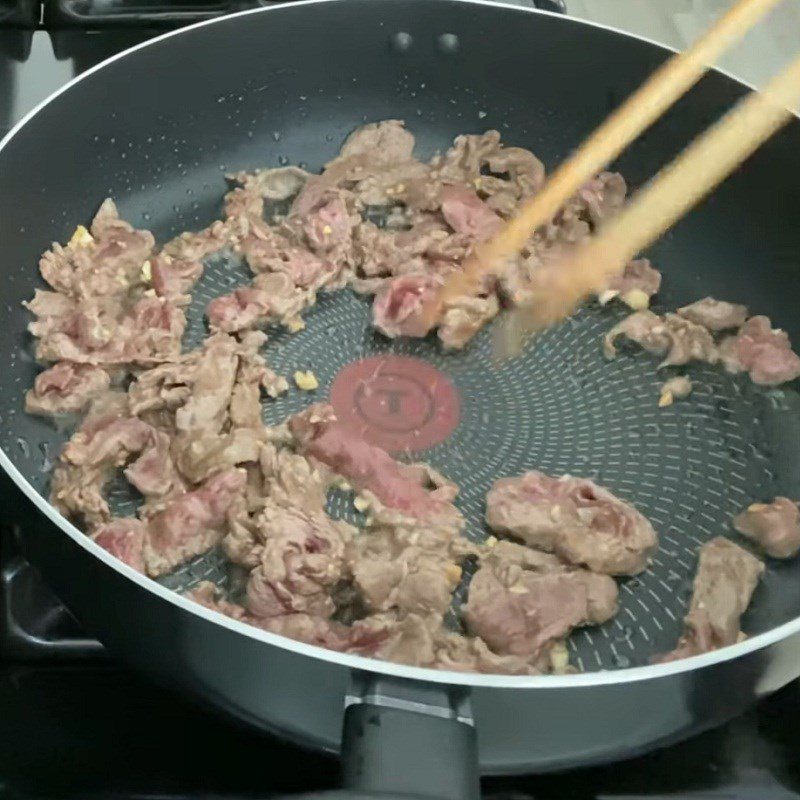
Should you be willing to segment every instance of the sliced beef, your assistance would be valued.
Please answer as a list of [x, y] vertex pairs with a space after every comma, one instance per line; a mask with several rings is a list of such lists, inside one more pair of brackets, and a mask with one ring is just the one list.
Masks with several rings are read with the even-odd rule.
[[110, 376], [103, 368], [63, 361], [44, 371], [38, 375], [34, 383], [34, 388], [26, 394], [25, 409], [27, 413], [42, 415], [57, 415], [84, 411], [93, 399], [107, 391], [110, 386]]
[[450, 605], [452, 594], [461, 579], [461, 568], [436, 536], [428, 536], [424, 528], [420, 529], [413, 544], [408, 537], [399, 537], [391, 526], [363, 534], [353, 541], [348, 551], [348, 561], [354, 583], [367, 607], [372, 611], [398, 610], [408, 613], [443, 615]]
[[413, 161], [414, 136], [405, 129], [403, 122], [396, 120], [388, 120], [380, 122], [367, 124], [356, 129], [345, 141], [337, 157], [326, 165], [323, 175], [329, 182], [340, 183], [357, 183], [377, 173]]
[[258, 618], [248, 613], [244, 607], [224, 599], [215, 585], [204, 581], [187, 594], [189, 598], [210, 609], [229, 617], [255, 626], [279, 635], [309, 644], [341, 652], [350, 652], [365, 655], [376, 655], [380, 646], [387, 638], [392, 621], [384, 619], [369, 619], [355, 622], [351, 627], [332, 620], [303, 613], [297, 613], [265, 618]]
[[284, 239], [283, 247], [276, 247], [267, 239], [255, 235], [241, 245], [249, 265], [255, 273], [274, 272], [286, 275], [294, 286], [303, 289], [317, 290], [335, 281], [340, 272], [331, 261], [321, 258], [308, 250], [293, 246]]
[[79, 467], [66, 463], [58, 463], [54, 469], [50, 485], [50, 502], [57, 510], [70, 520], [82, 523], [89, 530], [111, 519], [111, 515], [109, 505], [103, 494], [103, 490], [111, 475], [107, 467]]
[[502, 226], [502, 219], [472, 191], [458, 186], [445, 186], [441, 193], [441, 211], [446, 221], [456, 233], [465, 234], [476, 241], [480, 241], [488, 238], [498, 231]]
[[200, 430], [186, 436], [178, 438], [175, 442], [176, 460], [181, 473], [191, 482], [200, 482], [215, 473], [235, 466], [258, 462], [264, 438], [261, 432], [245, 428], [239, 428], [226, 433], [204, 433]]
[[481, 329], [499, 313], [500, 307], [498, 299], [494, 293], [485, 297], [463, 297], [449, 303], [443, 314], [437, 334], [443, 346], [448, 350], [462, 349], [474, 336]]
[[203, 274], [203, 266], [202, 261], [176, 258], [166, 253], [162, 253], [149, 260], [150, 281], [157, 295], [164, 298], [177, 305], [183, 306], [188, 305], [191, 299], [191, 290]]
[[402, 274], [425, 273], [426, 263], [423, 253], [434, 236], [447, 236], [446, 231], [439, 225], [414, 232], [414, 229], [400, 233], [379, 228], [373, 222], [365, 221], [354, 232], [354, 245], [358, 266], [358, 276], [365, 278], [387, 277]]
[[305, 170], [294, 166], [288, 166], [269, 169], [258, 170], [253, 173], [240, 172], [231, 177], [247, 191], [264, 200], [275, 202], [288, 200], [299, 192], [310, 176]]
[[86, 299], [99, 296], [121, 296], [143, 283], [142, 266], [152, 253], [154, 242], [152, 234], [147, 231], [133, 229], [128, 223], [120, 219], [115, 204], [111, 199], [106, 199], [100, 207], [91, 225], [91, 235], [84, 231], [75, 235], [70, 243], [64, 247], [54, 243], [52, 250], [45, 253], [40, 262], [40, 270], [44, 279], [57, 291], [77, 299]]
[[378, 293], [373, 308], [373, 319], [375, 327], [390, 338], [401, 336], [423, 337], [431, 330], [431, 324], [425, 317], [423, 313], [429, 303], [435, 296], [442, 283], [438, 277], [426, 274], [400, 276], [386, 283]]
[[267, 321], [271, 315], [271, 303], [268, 293], [254, 287], [241, 287], [230, 294], [218, 297], [210, 302], [207, 309], [209, 324], [212, 329], [228, 333], [244, 330], [260, 325]]
[[662, 317], [648, 310], [643, 310], [632, 314], [613, 327], [604, 338], [603, 346], [604, 354], [609, 358], [616, 357], [616, 342], [622, 335], [635, 342], [649, 352], [665, 356], [658, 368], [673, 365], [683, 365], [695, 360], [714, 364], [718, 359], [718, 351], [713, 338], [706, 328], [676, 314], [668, 313]]
[[496, 532], [511, 536], [545, 552], [552, 552], [568, 563], [587, 567], [593, 571], [613, 575], [632, 575], [644, 570], [657, 545], [657, 535], [647, 519], [632, 506], [615, 497], [612, 493], [589, 480], [565, 476], [554, 478], [537, 471], [532, 471], [518, 477], [498, 479], [487, 496], [487, 524]]
[[106, 298], [86, 300], [62, 317], [49, 316], [34, 323], [29, 327], [32, 333], [39, 338], [36, 354], [40, 361], [68, 360], [79, 363], [115, 366], [134, 364], [148, 365], [173, 359], [179, 354], [181, 338], [185, 327], [185, 318], [181, 310], [164, 299], [145, 296], [129, 307], [115, 300]]
[[331, 473], [317, 461], [313, 461], [287, 448], [267, 444], [261, 448], [259, 463], [264, 479], [264, 494], [276, 503], [287, 506], [295, 504], [304, 509], [311, 511], [321, 511], [325, 506], [327, 490], [331, 480]]
[[174, 463], [171, 452], [172, 438], [164, 431], [152, 430], [147, 443], [142, 450], [141, 455], [124, 470], [125, 478], [148, 500], [158, 500], [183, 492], [185, 488], [185, 484]]
[[205, 342], [194, 372], [191, 391], [185, 402], [176, 412], [175, 419], [177, 429], [182, 432], [201, 431], [207, 434], [218, 432], [226, 420], [237, 372], [238, 362], [236, 341], [230, 337], [221, 334], [210, 338]]
[[738, 328], [744, 324], [748, 316], [748, 312], [745, 306], [718, 300], [708, 297], [678, 309], [677, 314], [692, 322], [715, 332]]
[[800, 376], [800, 357], [792, 350], [788, 335], [780, 329], [773, 329], [769, 317], [757, 316], [749, 319], [740, 329], [734, 341], [732, 352], [735, 361], [747, 372], [754, 383], [761, 385], [774, 386], [793, 380]]
[[786, 559], [794, 557], [800, 550], [800, 514], [797, 503], [785, 497], [776, 497], [771, 503], [754, 503], [734, 518], [733, 525], [737, 531], [757, 544], [762, 551], [773, 558]]
[[607, 290], [623, 297], [632, 291], [639, 291], [649, 298], [658, 293], [662, 278], [661, 273], [652, 266], [649, 259], [635, 259], [627, 264], [622, 274], [612, 279]]
[[761, 561], [740, 547], [722, 537], [718, 537], [705, 544], [701, 548], [690, 608], [684, 620], [685, 632], [679, 641], [676, 649], [660, 660], [671, 661], [707, 652], [737, 643], [743, 638], [740, 627], [740, 619], [748, 606], [754, 591], [765, 568]]
[[148, 519], [144, 550], [144, 558], [147, 572], [152, 576], [162, 575], [195, 556], [202, 554], [221, 542], [226, 532], [227, 512], [234, 500], [244, 489], [247, 476], [243, 469], [229, 469], [214, 475], [194, 490], [178, 496], [167, 503], [165, 508]]
[[128, 395], [131, 413], [138, 416], [163, 412], [172, 412], [184, 405], [191, 395], [193, 383], [202, 351], [198, 349], [182, 356], [172, 362], [161, 364], [138, 374], [129, 387]]
[[95, 542], [121, 561], [136, 570], [143, 573], [145, 569], [143, 551], [147, 525], [137, 518], [116, 518], [98, 527], [92, 537]]
[[505, 542], [501, 549], [493, 552], [472, 580], [464, 616], [468, 629], [483, 640], [496, 654], [522, 656], [535, 666], [548, 659], [550, 648], [567, 636], [575, 627], [605, 622], [616, 614], [618, 588], [611, 577], [568, 566], [558, 558]]
[[182, 261], [193, 262], [198, 262], [231, 246], [232, 242], [230, 225], [218, 219], [207, 228], [196, 233], [184, 232], [163, 246], [162, 253]]
[[502, 148], [500, 141], [501, 137], [499, 132], [495, 130], [490, 130], [481, 135], [461, 135], [456, 138], [452, 147], [442, 156], [434, 158], [431, 162], [440, 177], [446, 182], [456, 184], [460, 183], [467, 184], [472, 183], [481, 176], [483, 169], [488, 166], [490, 158], [499, 154]]
[[91, 233], [80, 228], [66, 247], [56, 246], [43, 256], [40, 266], [43, 276], [59, 294], [38, 293], [27, 306], [38, 318], [28, 328], [38, 338], [37, 359], [44, 361], [66, 361], [102, 365], [151, 364], [177, 357], [186, 321], [182, 312], [171, 300], [157, 297], [149, 286], [152, 276], [151, 256], [155, 240], [149, 232], [136, 230], [119, 218], [113, 202], [108, 200], [103, 203], [92, 224]]
[[315, 302], [315, 295], [312, 291], [298, 287], [284, 271], [257, 275], [252, 286], [242, 287], [229, 294], [218, 297], [211, 301], [206, 309], [211, 329], [229, 333], [247, 330], [263, 326], [270, 322], [288, 324], [298, 319], [301, 312]]
[[61, 460], [77, 466], [96, 467], [111, 466], [116, 467], [125, 464], [131, 456], [142, 451], [151, 439], [153, 430], [148, 424], [134, 417], [120, 417], [110, 414], [92, 417], [80, 428], [66, 444], [62, 451]]
[[444, 632], [437, 635], [434, 667], [450, 671], [516, 675], [540, 674], [541, 670], [534, 666], [527, 657], [507, 654], [501, 655], [493, 652], [481, 638], [476, 636], [464, 636], [459, 634]]
[[289, 419], [289, 426], [302, 452], [316, 459], [347, 479], [359, 491], [369, 491], [385, 505], [414, 516], [425, 516], [440, 512], [444, 504], [403, 472], [400, 465], [385, 451], [364, 441], [354, 432], [337, 422], [331, 406], [315, 405]]
[[247, 589], [247, 608], [255, 617], [266, 618], [295, 613], [306, 613], [328, 619], [336, 609], [330, 591], [343, 577], [345, 566], [344, 554], [346, 545], [353, 537], [355, 529], [343, 522], [334, 522], [322, 511], [311, 511], [268, 503], [259, 516], [257, 523], [261, 540], [258, 566], [250, 573]]

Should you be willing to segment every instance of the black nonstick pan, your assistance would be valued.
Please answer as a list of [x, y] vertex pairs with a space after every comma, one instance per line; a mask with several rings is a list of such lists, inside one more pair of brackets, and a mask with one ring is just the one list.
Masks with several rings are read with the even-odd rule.
[[[65, 241], [107, 195], [116, 198], [123, 216], [162, 240], [217, 219], [227, 172], [301, 162], [316, 171], [337, 152], [343, 138], [360, 123], [390, 118], [405, 119], [423, 157], [447, 146], [456, 135], [498, 128], [507, 143], [532, 149], [549, 167], [558, 162], [670, 53], [651, 42], [553, 14], [473, 0], [310, 0], [234, 15], [169, 34], [110, 59], [53, 96], [0, 142], [0, 255], [2, 262], [0, 349], [0, 463], [19, 488], [19, 507], [4, 511], [21, 520], [23, 550], [88, 629], [133, 665], [244, 722], [315, 747], [343, 752], [345, 786], [371, 796], [477, 797], [477, 774], [557, 769], [624, 758], [716, 725], [800, 674], [800, 562], [770, 565], [743, 624], [750, 638], [735, 646], [671, 664], [652, 665], [653, 656], [674, 646], [686, 610], [699, 546], [716, 535], [730, 535], [730, 517], [750, 502], [780, 494], [800, 498], [800, 398], [792, 386], [764, 391], [707, 366], [692, 372], [697, 387], [690, 400], [659, 410], [654, 360], [643, 353], [606, 362], [598, 343], [614, 315], [590, 308], [536, 340], [519, 359], [498, 365], [491, 360], [488, 332], [460, 355], [446, 356], [428, 342], [387, 344], [371, 334], [367, 307], [346, 292], [327, 298], [309, 315], [306, 332], [269, 343], [271, 366], [285, 373], [302, 359], [326, 386], [349, 362], [386, 351], [422, 358], [449, 377], [458, 395], [460, 419], [452, 435], [424, 456], [461, 485], [461, 505], [474, 536], [481, 536], [484, 493], [495, 476], [530, 469], [590, 476], [637, 505], [661, 533], [660, 548], [648, 572], [621, 585], [622, 610], [613, 622], [571, 638], [571, 655], [581, 674], [524, 678], [450, 673], [405, 667], [310, 647], [222, 617], [172, 592], [209, 577], [224, 584], [225, 564], [202, 559], [159, 584], [118, 563], [59, 515], [47, 502], [48, 468], [66, 433], [23, 412], [23, 396], [37, 372], [22, 304], [40, 284], [37, 259], [53, 240]], [[659, 303], [668, 310], [708, 295], [747, 304], [800, 341], [800, 124], [794, 121], [648, 254], [665, 274]], [[635, 187], [749, 89], [714, 71], [614, 165]], [[246, 276], [218, 263], [196, 291], [186, 346], [203, 336], [202, 305]], [[303, 403], [297, 393], [268, 406], [268, 421], [280, 420]]]

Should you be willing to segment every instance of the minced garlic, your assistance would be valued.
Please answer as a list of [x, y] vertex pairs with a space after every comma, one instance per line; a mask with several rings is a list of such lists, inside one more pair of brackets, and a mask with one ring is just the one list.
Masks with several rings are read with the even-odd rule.
[[296, 371], [294, 374], [294, 380], [299, 389], [306, 391], [313, 391], [319, 388], [319, 383], [315, 375], [312, 371], [308, 370], [309, 371]]
[[650, 304], [650, 299], [648, 295], [640, 289], [633, 289], [622, 294], [620, 298], [627, 306], [636, 311], [640, 311], [648, 309]]
[[87, 228], [82, 225], [78, 225], [69, 241], [69, 246], [74, 247], [88, 246], [94, 243], [94, 239], [87, 229]]

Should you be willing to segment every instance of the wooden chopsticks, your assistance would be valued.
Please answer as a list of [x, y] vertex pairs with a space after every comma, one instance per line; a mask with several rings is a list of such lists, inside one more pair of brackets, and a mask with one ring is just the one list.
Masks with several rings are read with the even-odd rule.
[[[509, 222], [492, 238], [475, 249], [473, 255], [465, 262], [463, 270], [450, 276], [428, 311], [431, 321], [437, 318], [449, 301], [461, 295], [475, 293], [486, 274], [501, 272], [509, 258], [519, 252], [536, 229], [551, 220], [570, 198], [656, 120], [703, 75], [713, 61], [782, 0], [741, 0], [724, 15], [687, 51], [677, 54], [663, 65], [595, 131], [570, 159], [558, 167], [541, 191], [527, 202]], [[511, 327], [521, 330], [538, 319], [533, 308], [518, 318]]]
[[622, 211], [601, 228], [600, 232], [563, 261], [543, 265], [534, 275], [531, 287], [534, 297], [532, 306], [511, 313], [519, 316], [506, 331], [506, 342], [500, 346], [507, 351], [517, 349], [519, 342], [513, 341], [526, 331], [544, 327], [566, 316], [584, 299], [603, 290], [611, 277], [622, 271], [631, 258], [661, 235], [723, 180], [777, 130], [794, 116], [787, 108], [800, 100], [800, 58], [798, 58], [760, 93], [754, 92], [741, 101], [719, 121], [697, 139], [635, 195]]

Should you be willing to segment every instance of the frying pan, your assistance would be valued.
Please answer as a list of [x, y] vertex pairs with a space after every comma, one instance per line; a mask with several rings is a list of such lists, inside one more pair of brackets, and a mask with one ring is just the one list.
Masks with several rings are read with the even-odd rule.
[[[38, 284], [38, 254], [90, 218], [102, 197], [113, 196], [131, 223], [152, 229], [160, 241], [218, 217], [227, 171], [301, 161], [316, 170], [336, 153], [344, 136], [363, 121], [405, 118], [424, 157], [448, 145], [456, 134], [498, 128], [508, 143], [529, 148], [552, 166], [669, 54], [663, 47], [613, 30], [532, 10], [472, 0], [310, 0], [235, 15], [171, 33], [112, 58], [51, 97], [0, 143], [0, 236], [3, 264], [0, 341], [0, 463], [18, 487], [21, 547], [86, 627], [131, 664], [242, 721], [308, 745], [343, 753], [345, 787], [358, 794], [477, 798], [477, 775], [556, 769], [626, 758], [718, 724], [800, 675], [800, 563], [771, 564], [743, 624], [750, 638], [733, 647], [665, 665], [652, 665], [653, 656], [674, 646], [688, 602], [699, 545], [716, 535], [731, 535], [729, 516], [752, 501], [779, 493], [800, 498], [800, 399], [792, 387], [766, 391], [707, 367], [690, 370], [697, 387], [691, 398], [668, 409], [657, 409], [659, 377], [648, 354], [630, 352], [609, 363], [599, 356], [599, 337], [616, 319], [614, 311], [589, 309], [540, 337], [518, 360], [495, 366], [486, 335], [461, 354], [445, 356], [428, 342], [386, 343], [368, 329], [368, 307], [346, 292], [325, 298], [309, 317], [307, 331], [286, 341], [276, 336], [266, 350], [273, 367], [286, 374], [303, 362], [327, 385], [341, 367], [359, 357], [389, 351], [423, 358], [448, 375], [460, 396], [461, 422], [451, 438], [422, 455], [459, 482], [470, 535], [481, 536], [482, 497], [494, 477], [533, 468], [592, 477], [641, 508], [662, 535], [651, 570], [621, 586], [622, 608], [615, 621], [571, 638], [571, 660], [584, 670], [575, 676], [510, 677], [436, 672], [320, 650], [224, 618], [172, 592], [209, 577], [225, 586], [226, 566], [212, 554], [158, 583], [110, 558], [47, 503], [47, 470], [66, 433], [22, 411], [22, 396], [37, 372], [21, 304]], [[800, 125], [795, 121], [648, 254], [666, 276], [660, 302], [669, 309], [709, 294], [748, 305], [800, 340], [800, 225]], [[636, 186], [748, 89], [716, 71], [629, 150], [616, 166]], [[246, 277], [240, 266], [230, 263], [208, 268], [191, 309], [187, 348], [203, 337], [203, 303]], [[295, 394], [266, 406], [267, 420], [276, 422], [308, 401]], [[342, 500], [334, 498], [332, 512], [347, 515]]]

